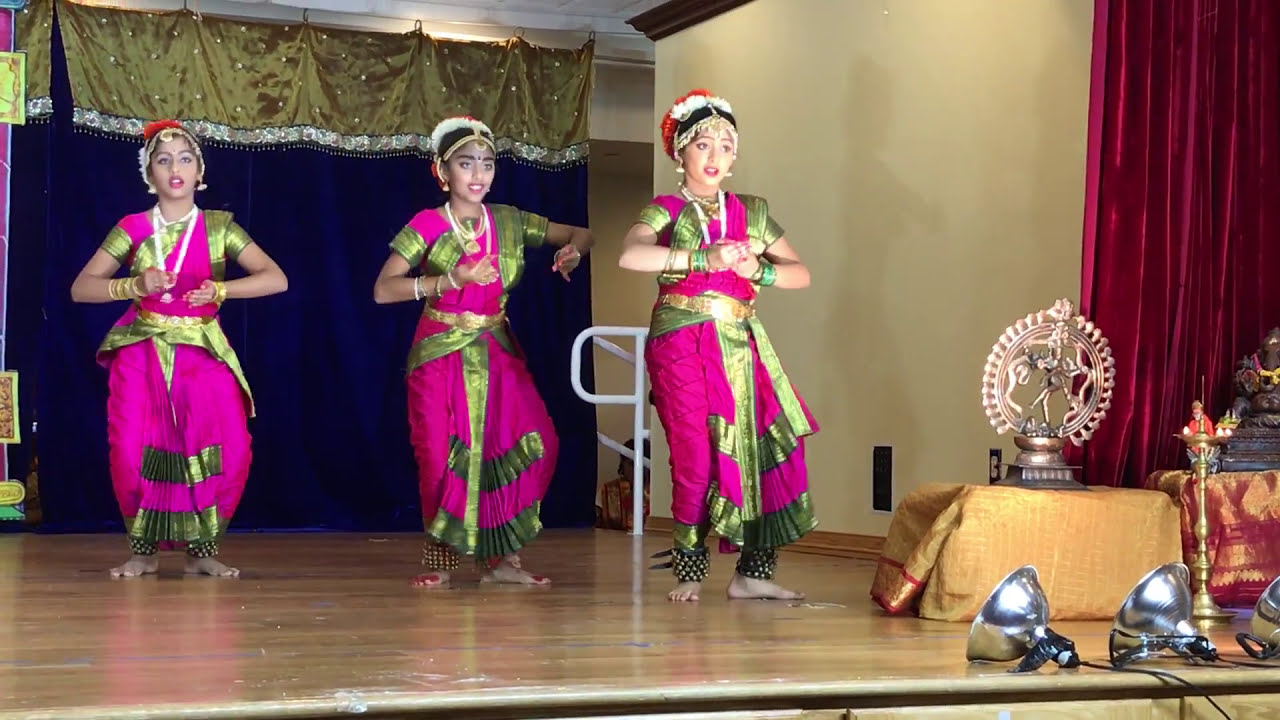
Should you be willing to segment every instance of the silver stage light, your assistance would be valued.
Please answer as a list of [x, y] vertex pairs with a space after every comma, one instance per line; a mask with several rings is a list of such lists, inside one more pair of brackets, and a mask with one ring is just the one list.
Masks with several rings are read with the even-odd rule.
[[1079, 666], [1080, 660], [1071, 641], [1048, 628], [1049, 606], [1034, 566], [1026, 565], [1014, 571], [999, 583], [985, 602], [972, 623], [965, 655], [970, 662], [979, 661], [1005, 662], [1022, 659], [1011, 672], [1025, 672], [1037, 670], [1051, 659], [1065, 669]]
[[1110, 638], [1110, 651], [1112, 666], [1119, 667], [1137, 661], [1155, 657], [1167, 650], [1187, 659], [1213, 661], [1218, 659], [1216, 649], [1207, 638], [1199, 634], [1191, 623], [1192, 611], [1192, 596], [1188, 568], [1183, 563], [1170, 563], [1154, 569], [1140, 580], [1123, 603], [1114, 620]]
[[1259, 598], [1254, 609], [1249, 633], [1238, 633], [1236, 638], [1241, 647], [1253, 658], [1268, 660], [1280, 657], [1280, 577], [1276, 577]]

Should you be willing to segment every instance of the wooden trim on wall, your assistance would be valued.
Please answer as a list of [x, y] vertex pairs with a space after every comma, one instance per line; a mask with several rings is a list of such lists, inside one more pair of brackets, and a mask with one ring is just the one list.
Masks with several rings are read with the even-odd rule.
[[654, 42], [712, 19], [728, 11], [747, 4], [753, 0], [668, 0], [668, 1], [627, 21], [627, 23]]
[[[885, 540], [883, 537], [823, 531], [814, 531], [784, 549], [790, 551], [835, 557], [852, 558], [876, 561], [881, 556]], [[650, 516], [645, 527], [646, 533], [670, 533], [674, 526], [673, 519], [664, 517]]]

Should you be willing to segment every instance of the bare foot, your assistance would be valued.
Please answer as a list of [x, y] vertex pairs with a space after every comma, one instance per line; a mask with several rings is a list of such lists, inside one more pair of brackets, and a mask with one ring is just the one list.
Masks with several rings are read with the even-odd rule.
[[448, 586], [450, 579], [449, 573], [441, 571], [432, 572], [418, 575], [411, 578], [410, 583], [411, 587], [418, 588], [438, 588]]
[[235, 578], [239, 576], [239, 570], [228, 566], [213, 558], [195, 558], [188, 556], [186, 560], [185, 569], [186, 574], [200, 574], [218, 577]]
[[669, 600], [675, 602], [683, 602], [698, 601], [701, 587], [701, 582], [680, 582], [668, 595]]
[[531, 574], [521, 568], [518, 556], [508, 556], [492, 566], [488, 573], [482, 577], [481, 582], [545, 586], [550, 585], [551, 581], [548, 577]]
[[111, 578], [131, 578], [158, 572], [158, 558], [153, 555], [132, 555], [130, 559], [120, 566], [110, 569]]
[[736, 573], [727, 587], [727, 596], [731, 599], [764, 599], [799, 600], [804, 598], [803, 593], [798, 593], [782, 587], [772, 582], [756, 579], [748, 578]]

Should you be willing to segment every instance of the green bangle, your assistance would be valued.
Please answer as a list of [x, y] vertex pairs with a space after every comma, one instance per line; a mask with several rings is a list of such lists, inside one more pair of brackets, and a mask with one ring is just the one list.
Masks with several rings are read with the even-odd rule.
[[707, 272], [709, 269], [708, 253], [706, 249], [699, 249], [690, 252], [690, 266], [691, 272]]
[[762, 287], [773, 286], [776, 282], [776, 269], [772, 264], [766, 263], [762, 263], [757, 284]]

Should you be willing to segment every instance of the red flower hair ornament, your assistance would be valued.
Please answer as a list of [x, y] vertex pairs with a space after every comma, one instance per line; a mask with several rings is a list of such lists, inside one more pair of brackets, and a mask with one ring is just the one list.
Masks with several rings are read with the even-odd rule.
[[736, 123], [731, 106], [727, 100], [714, 95], [708, 90], [699, 88], [693, 90], [676, 100], [660, 122], [660, 133], [664, 151], [672, 159], [678, 161], [680, 150], [707, 124], [714, 122], [726, 122], [736, 138]]
[[160, 142], [179, 136], [186, 139], [197, 159], [199, 177], [201, 181], [196, 189], [203, 190], [208, 188], [202, 181], [204, 169], [204, 161], [201, 149], [197, 138], [177, 120], [168, 119], [151, 122], [143, 127], [144, 146], [139, 150], [139, 168], [149, 193], [156, 194], [156, 189], [149, 173], [151, 158]]
[[143, 129], [143, 134], [144, 142], [148, 143], [156, 134], [164, 130], [168, 129], [185, 130], [177, 120], [159, 120], [147, 124]]

